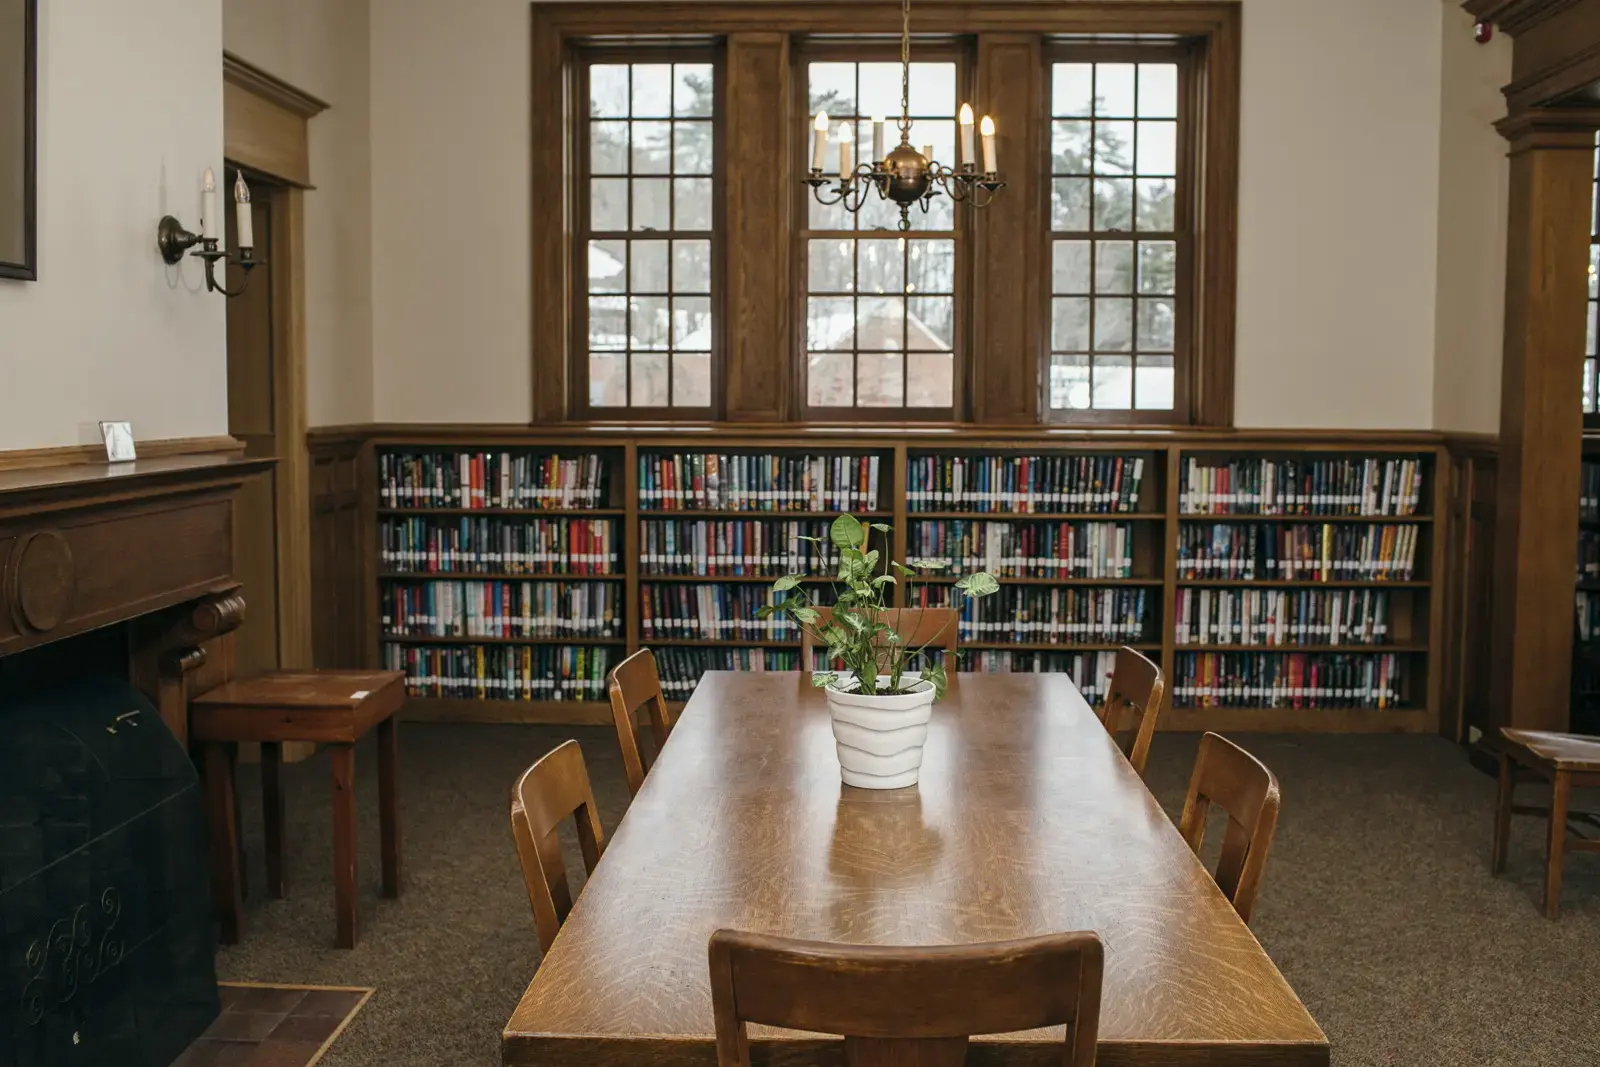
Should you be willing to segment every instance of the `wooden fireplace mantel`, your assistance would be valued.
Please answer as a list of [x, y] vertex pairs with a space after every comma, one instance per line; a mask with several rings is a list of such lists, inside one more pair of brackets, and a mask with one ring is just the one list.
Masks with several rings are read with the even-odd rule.
[[244, 600], [235, 573], [235, 493], [246, 480], [271, 468], [274, 461], [229, 453], [167, 457], [115, 465], [100, 463], [0, 471], [0, 658], [109, 626], [127, 623], [128, 676], [155, 702], [180, 741], [187, 736], [187, 675], [207, 665], [206, 644], [238, 627], [244, 619]]

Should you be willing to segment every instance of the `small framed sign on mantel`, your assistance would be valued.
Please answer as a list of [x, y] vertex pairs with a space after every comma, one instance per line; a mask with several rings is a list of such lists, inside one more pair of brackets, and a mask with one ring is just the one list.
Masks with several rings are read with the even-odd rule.
[[99, 424], [105, 445], [107, 460], [113, 463], [126, 462], [136, 460], [136, 448], [130, 422], [125, 421], [115, 422], [102, 421]]

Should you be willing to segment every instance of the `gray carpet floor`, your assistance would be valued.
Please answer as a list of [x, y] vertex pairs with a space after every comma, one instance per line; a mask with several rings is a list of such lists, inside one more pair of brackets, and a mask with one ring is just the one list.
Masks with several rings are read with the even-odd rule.
[[[1591, 1066], [1600, 1062], [1600, 853], [1569, 857], [1562, 919], [1551, 923], [1541, 916], [1543, 823], [1517, 818], [1508, 875], [1492, 879], [1487, 864], [1495, 783], [1467, 764], [1459, 748], [1432, 737], [1258, 736], [1240, 739], [1276, 770], [1285, 804], [1252, 928], [1331, 1040], [1337, 1067]], [[622, 818], [628, 800], [614, 738], [606, 729], [408, 724], [401, 729], [405, 884], [400, 900], [378, 898], [375, 752], [366, 744], [358, 751], [360, 942], [354, 952], [334, 950], [326, 755], [286, 767], [289, 899], [264, 901], [257, 779], [251, 767], [240, 768], [250, 886], [244, 942], [218, 955], [222, 979], [373, 986], [378, 992], [322, 1061], [325, 1067], [424, 1067], [497, 1064], [499, 1032], [538, 965], [539, 951], [506, 822], [508, 787], [522, 768], [564, 738], [580, 738], [608, 830]], [[1193, 736], [1159, 735], [1151, 757], [1150, 782], [1168, 811], [1178, 811], [1197, 743]], [[582, 875], [574, 844], [568, 869]]]

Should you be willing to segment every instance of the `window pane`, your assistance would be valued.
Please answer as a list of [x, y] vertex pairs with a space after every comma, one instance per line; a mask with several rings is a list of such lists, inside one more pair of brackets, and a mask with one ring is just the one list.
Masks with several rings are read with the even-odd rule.
[[625, 406], [627, 402], [627, 358], [625, 353], [590, 353], [588, 368], [590, 403], [596, 406]]
[[1093, 161], [1093, 172], [1098, 175], [1111, 175], [1132, 174], [1134, 169], [1133, 153], [1135, 130], [1135, 122], [1103, 121], [1095, 124], [1095, 149]]
[[628, 122], [590, 122], [590, 171], [594, 174], [626, 174], [628, 169]]
[[712, 213], [712, 183], [710, 178], [677, 178], [673, 183], [675, 219], [673, 228], [682, 231], [705, 231], [713, 228]]
[[591, 349], [625, 349], [627, 338], [627, 317], [628, 311], [627, 298], [622, 296], [609, 297], [590, 297], [588, 305], [588, 325], [589, 345]]
[[679, 122], [673, 124], [673, 167], [676, 174], [702, 174], [709, 175], [712, 171], [713, 128], [709, 122]]
[[664, 407], [669, 405], [669, 385], [670, 357], [664, 353], [635, 353], [632, 357], [632, 369], [631, 380], [632, 390], [631, 405], [636, 406]]
[[[895, 116], [901, 112], [901, 68], [899, 63], [881, 62], [868, 62], [859, 64], [858, 79], [859, 105], [849, 114], [869, 119], [874, 115]], [[912, 114], [922, 113], [913, 105]]]
[[905, 299], [900, 297], [862, 297], [857, 302], [857, 316], [856, 337], [858, 349], [897, 350], [904, 347], [905, 313]]
[[1094, 229], [1098, 231], [1132, 229], [1133, 180], [1096, 178], [1093, 183], [1094, 195]]
[[633, 69], [632, 98], [632, 115], [636, 118], [664, 118], [672, 115], [672, 68], [670, 64], [634, 64]]
[[1175, 229], [1175, 182], [1171, 179], [1138, 179], [1138, 228], [1143, 231], [1170, 232]]
[[1052, 69], [1052, 113], [1056, 116], [1087, 116], [1093, 113], [1093, 65], [1086, 63], [1055, 63]]
[[713, 112], [714, 84], [711, 64], [674, 64], [674, 115], [681, 116], [710, 117]]
[[1095, 409], [1129, 409], [1132, 403], [1132, 359], [1128, 356], [1095, 356], [1093, 360], [1092, 403]]
[[1055, 174], [1068, 175], [1088, 175], [1091, 171], [1091, 148], [1094, 126], [1089, 121], [1053, 121], [1051, 131], [1052, 157], [1052, 169]]
[[954, 267], [955, 253], [953, 240], [913, 240], [908, 243], [908, 275], [906, 292], [911, 293], [952, 293], [954, 289]]
[[1140, 117], [1177, 117], [1177, 65], [1169, 63], [1144, 63], [1139, 65], [1138, 78], [1138, 110]]
[[1053, 242], [1053, 291], [1057, 293], [1088, 293], [1090, 289], [1090, 273], [1091, 243], [1086, 241], [1058, 241]]
[[706, 240], [681, 240], [673, 242], [673, 271], [672, 288], [675, 293], [708, 293], [710, 289], [711, 251], [710, 242]]
[[953, 349], [954, 326], [954, 299], [950, 297], [915, 297], [907, 299], [907, 348], [921, 350], [938, 350], [949, 351]]
[[588, 247], [588, 287], [590, 292], [624, 292], [627, 287], [626, 269], [627, 241], [590, 240]]
[[810, 289], [815, 292], [848, 292], [854, 290], [854, 247], [852, 241], [827, 238], [808, 241], [808, 276]]
[[[915, 116], [953, 114], [957, 109], [955, 86], [956, 68], [954, 62], [912, 62], [910, 77], [911, 114]], [[898, 111], [899, 63], [891, 64], [894, 71], [895, 95], [889, 114]]]
[[903, 355], [898, 352], [861, 352], [857, 358], [857, 407], [903, 407]]
[[856, 242], [859, 253], [859, 287], [862, 292], [877, 293], [904, 293], [904, 239], [873, 239]]
[[1137, 172], [1142, 175], [1168, 176], [1176, 174], [1177, 139], [1175, 122], [1150, 122], [1146, 121], [1138, 123]]
[[1137, 408], [1145, 410], [1171, 410], [1174, 405], [1175, 375], [1172, 356], [1150, 356], [1140, 355], [1138, 359], [1135, 375], [1135, 395]]
[[1101, 241], [1095, 245], [1095, 292], [1112, 294], [1133, 292], [1133, 243], [1122, 241]]
[[634, 350], [666, 350], [669, 346], [669, 300], [665, 297], [634, 296], [631, 301], [629, 319], [629, 345]]
[[954, 353], [912, 352], [907, 354], [907, 392], [906, 403], [908, 407], [935, 408], [945, 408], [953, 406]]
[[710, 349], [712, 331], [710, 301], [705, 297], [675, 297], [672, 301], [672, 345], [674, 349], [701, 351]]
[[708, 407], [711, 403], [711, 362], [709, 353], [691, 353], [679, 352], [672, 356], [673, 380], [672, 406], [687, 407]]
[[1176, 276], [1176, 243], [1169, 241], [1145, 241], [1139, 243], [1139, 292], [1150, 294], [1169, 294], [1175, 292]]
[[1098, 298], [1094, 301], [1094, 350], [1098, 352], [1109, 351], [1126, 351], [1131, 348], [1133, 303], [1132, 299]]
[[1135, 65], [1123, 63], [1101, 63], [1095, 65], [1095, 115], [1099, 117], [1132, 117], [1136, 114], [1135, 97]]
[[628, 179], [597, 178], [590, 181], [590, 224], [593, 231], [619, 231], [628, 229]]
[[808, 114], [814, 115], [819, 111], [825, 111], [832, 117], [856, 114], [855, 99], [855, 63], [811, 63], [808, 68], [810, 88]]
[[634, 179], [632, 183], [633, 189], [633, 209], [632, 230], [667, 230], [671, 228], [670, 202], [670, 179]]
[[1054, 356], [1051, 362], [1050, 385], [1050, 405], [1052, 409], [1086, 409], [1090, 407], [1090, 388], [1089, 357], [1082, 355]]
[[590, 116], [595, 117], [626, 118], [629, 113], [628, 103], [629, 93], [629, 67], [625, 64], [594, 64], [589, 69], [590, 95]]
[[1090, 300], [1086, 298], [1071, 297], [1053, 299], [1052, 349], [1058, 351], [1085, 351], [1089, 349]]
[[855, 307], [853, 299], [847, 298], [814, 297], [808, 299], [807, 332], [807, 347], [812, 350], [848, 350], [854, 347], [855, 333]]
[[851, 353], [813, 353], [808, 356], [807, 379], [807, 404], [812, 407], [849, 407], [854, 405], [853, 379], [854, 369]]
[[633, 292], [664, 293], [668, 291], [668, 242], [661, 240], [641, 240], [631, 242], [632, 252], [629, 275], [629, 285]]
[[1089, 227], [1090, 180], [1085, 178], [1056, 179], [1052, 183], [1052, 228], [1059, 231], [1087, 231]]
[[1174, 301], [1169, 298], [1139, 300], [1137, 345], [1141, 352], [1170, 352], [1174, 349], [1175, 318]]
[[631, 137], [632, 165], [634, 174], [668, 174], [671, 170], [671, 136], [672, 124], [668, 122], [633, 122]]

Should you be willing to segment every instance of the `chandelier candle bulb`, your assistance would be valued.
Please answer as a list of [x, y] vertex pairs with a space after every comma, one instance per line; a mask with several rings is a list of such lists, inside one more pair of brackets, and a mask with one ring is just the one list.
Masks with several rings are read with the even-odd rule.
[[873, 116], [872, 123], [872, 149], [873, 153], [872, 162], [881, 163], [884, 158], [884, 115]]
[[921, 148], [921, 153], [926, 161], [932, 162], [934, 158], [933, 151], [933, 146], [930, 144], [926, 144]]
[[212, 239], [216, 237], [217, 186], [213, 170], [208, 166], [204, 172], [202, 182], [202, 235], [204, 239]]
[[824, 166], [826, 145], [829, 126], [829, 119], [826, 111], [821, 111], [816, 115], [814, 126], [812, 170], [820, 172]]
[[[960, 141], [961, 154], [956, 163], [960, 164], [976, 165], [977, 158], [974, 148], [974, 112], [968, 103], [962, 103], [959, 113]], [[931, 153], [927, 158], [932, 159]]]
[[239, 248], [244, 249], [253, 249], [253, 221], [250, 192], [242, 173], [238, 173], [235, 187], [236, 215]]
[[997, 172], [995, 134], [995, 124], [990, 116], [984, 115], [981, 120], [980, 129], [982, 137], [983, 165], [985, 172], [992, 174]]
[[849, 181], [853, 167], [854, 130], [850, 124], [846, 123], [841, 126], [841, 135], [839, 145], [839, 176], [842, 182]]

